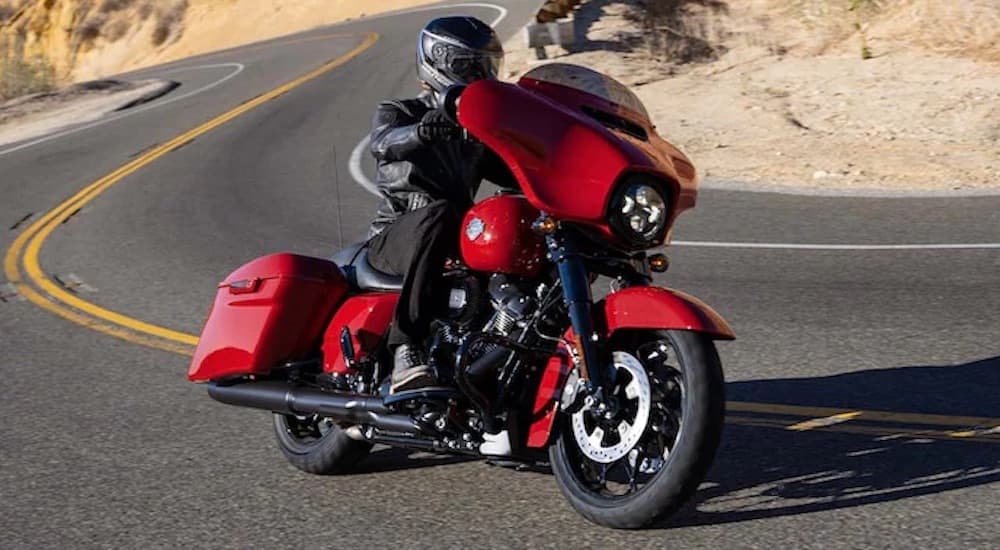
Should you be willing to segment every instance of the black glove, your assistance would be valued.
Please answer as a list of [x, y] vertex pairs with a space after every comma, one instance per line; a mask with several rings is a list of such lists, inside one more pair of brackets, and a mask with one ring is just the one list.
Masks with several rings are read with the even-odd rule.
[[439, 140], [446, 141], [459, 137], [460, 133], [460, 128], [451, 121], [443, 109], [436, 109], [427, 112], [423, 117], [417, 128], [419, 138], [424, 142], [428, 143]]

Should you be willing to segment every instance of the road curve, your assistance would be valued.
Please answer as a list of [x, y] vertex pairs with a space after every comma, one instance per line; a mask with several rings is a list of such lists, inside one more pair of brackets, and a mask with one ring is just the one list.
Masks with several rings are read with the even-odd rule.
[[[365, 19], [139, 71], [135, 76], [168, 76], [183, 85], [172, 95], [114, 120], [0, 153], [0, 247], [14, 260], [0, 284], [0, 416], [0, 524], [5, 548], [78, 547], [498, 547], [719, 547], [910, 548], [916, 543], [945, 548], [995, 548], [1000, 474], [1000, 402], [1000, 293], [1000, 249], [976, 246], [1000, 242], [1000, 198], [832, 198], [706, 190], [677, 226], [672, 269], [664, 281], [713, 303], [733, 324], [741, 338], [720, 348], [729, 381], [730, 415], [721, 452], [695, 503], [664, 528], [628, 533], [596, 528], [568, 508], [549, 474], [495, 469], [480, 463], [382, 449], [351, 476], [313, 478], [290, 468], [272, 444], [268, 415], [222, 407], [185, 380], [186, 357], [93, 331], [24, 299], [31, 292], [93, 325], [95, 317], [47, 296], [40, 279], [95, 307], [183, 335], [198, 333], [217, 281], [245, 260], [281, 249], [323, 256], [364, 234], [374, 199], [354, 178], [348, 164], [378, 98], [415, 92], [412, 58], [414, 33], [430, 14], [460, 12], [495, 20], [497, 8], [470, 6]], [[120, 168], [147, 159], [67, 215], [33, 249], [37, 278], [30, 277], [30, 244], [47, 213]], [[537, 1], [503, 2], [508, 13], [498, 28], [508, 36], [526, 20]], [[354, 52], [354, 56], [292, 88], [280, 88]], [[193, 136], [192, 130], [250, 103], [254, 106]]]

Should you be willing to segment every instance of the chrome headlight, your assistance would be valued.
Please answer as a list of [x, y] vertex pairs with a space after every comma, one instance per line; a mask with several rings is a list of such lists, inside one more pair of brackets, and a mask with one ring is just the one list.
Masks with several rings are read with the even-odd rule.
[[614, 229], [629, 241], [637, 245], [656, 245], [664, 236], [669, 214], [669, 206], [658, 186], [643, 177], [637, 177], [624, 183], [616, 194], [610, 212], [610, 221]]

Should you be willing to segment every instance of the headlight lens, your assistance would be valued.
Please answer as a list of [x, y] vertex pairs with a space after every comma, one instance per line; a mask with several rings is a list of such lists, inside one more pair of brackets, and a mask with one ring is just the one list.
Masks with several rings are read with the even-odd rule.
[[624, 233], [626, 238], [637, 243], [651, 243], [661, 237], [667, 223], [668, 209], [667, 201], [655, 186], [645, 183], [627, 183], [619, 193], [615, 206], [611, 212], [613, 225], [617, 226], [618, 230]]

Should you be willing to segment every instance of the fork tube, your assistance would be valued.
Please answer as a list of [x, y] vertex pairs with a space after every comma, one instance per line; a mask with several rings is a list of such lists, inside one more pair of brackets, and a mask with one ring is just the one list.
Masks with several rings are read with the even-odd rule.
[[590, 380], [595, 389], [603, 386], [604, 375], [596, 343], [597, 339], [592, 316], [592, 296], [589, 277], [584, 261], [573, 249], [568, 239], [561, 239], [549, 234], [546, 238], [550, 259], [556, 264], [563, 289], [564, 299], [573, 329], [577, 337], [582, 363], [581, 376]]

